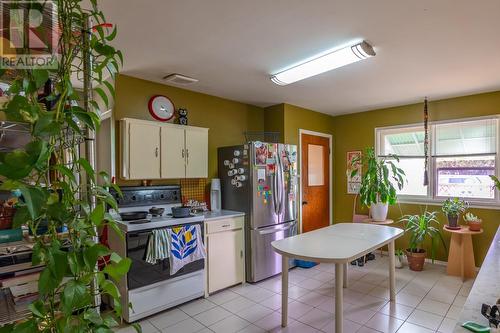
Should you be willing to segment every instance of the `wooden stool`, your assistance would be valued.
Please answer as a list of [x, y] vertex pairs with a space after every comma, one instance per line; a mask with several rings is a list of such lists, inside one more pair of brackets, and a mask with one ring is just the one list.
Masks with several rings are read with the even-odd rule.
[[470, 231], [468, 226], [460, 226], [460, 229], [455, 230], [449, 229], [444, 225], [443, 230], [451, 233], [451, 239], [447, 267], [447, 274], [450, 275], [462, 277], [463, 282], [468, 278], [474, 278], [476, 275], [476, 271], [472, 240], [472, 235], [483, 233], [483, 228], [479, 231]]

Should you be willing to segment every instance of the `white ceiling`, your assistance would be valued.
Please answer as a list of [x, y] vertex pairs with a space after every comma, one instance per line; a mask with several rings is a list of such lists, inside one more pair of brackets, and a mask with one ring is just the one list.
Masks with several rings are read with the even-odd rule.
[[[109, 22], [116, 23], [119, 29], [116, 44], [123, 52], [125, 57], [124, 74], [158, 82], [167, 74], [180, 73], [197, 78], [199, 82], [185, 88], [260, 106], [267, 106], [284, 102], [331, 114], [347, 113], [422, 101], [424, 96], [437, 99], [488, 91], [500, 90], [500, 36], [500, 0], [418, 0], [229, 0], [152, 0], [142, 1], [120, 0], [102, 0], [100, 5]], [[269, 81], [269, 75], [316, 54], [356, 39], [365, 39], [373, 45], [377, 53], [375, 57], [286, 86], [278, 86]]]

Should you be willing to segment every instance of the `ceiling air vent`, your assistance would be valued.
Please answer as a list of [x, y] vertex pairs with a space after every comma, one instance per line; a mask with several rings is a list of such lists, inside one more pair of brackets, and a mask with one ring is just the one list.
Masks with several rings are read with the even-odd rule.
[[180, 74], [175, 73], [166, 76], [163, 78], [165, 81], [177, 84], [186, 85], [195, 83], [199, 81], [200, 80], [190, 77]]

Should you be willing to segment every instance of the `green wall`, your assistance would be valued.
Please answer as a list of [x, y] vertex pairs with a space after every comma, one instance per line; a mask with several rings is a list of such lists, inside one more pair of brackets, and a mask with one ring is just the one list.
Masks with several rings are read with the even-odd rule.
[[299, 129], [309, 130], [329, 134], [333, 134], [333, 119], [331, 116], [311, 110], [288, 104], [284, 104], [285, 116], [285, 143], [299, 145]]
[[[277, 104], [264, 109], [264, 130], [267, 132], [279, 132], [278, 143], [284, 143], [285, 121], [284, 104]], [[265, 141], [272, 141], [272, 138], [266, 136]]]
[[264, 131], [264, 110], [258, 107], [188, 90], [131, 77], [120, 74], [116, 81], [116, 98], [114, 112], [116, 120], [127, 117], [148, 120], [154, 120], [150, 115], [147, 107], [150, 97], [157, 94], [164, 95], [171, 99], [176, 108], [182, 107], [187, 108], [189, 125], [209, 128], [209, 159], [208, 174], [209, 178], [217, 177], [217, 147], [240, 144], [245, 140], [244, 131]]
[[[379, 127], [423, 122], [423, 103], [415, 104], [333, 117], [334, 147], [334, 222], [341, 222], [350, 221], [352, 216], [352, 207], [354, 196], [346, 194], [346, 151], [360, 150], [368, 146], [374, 146], [374, 128]], [[495, 92], [429, 102], [430, 121], [453, 119], [500, 114], [500, 92]], [[473, 213], [479, 215], [483, 220], [484, 234], [473, 236], [476, 264], [481, 264], [495, 234], [500, 222], [500, 210], [486, 209], [470, 209]], [[416, 214], [426, 209], [424, 205], [402, 204], [390, 208], [389, 217], [397, 220], [403, 214]], [[437, 259], [446, 260], [448, 255], [442, 247], [438, 253]], [[404, 248], [407, 243], [407, 239], [400, 239], [397, 243], [397, 247]], [[441, 211], [440, 206], [428, 206], [429, 210]], [[448, 232], [443, 232], [448, 246], [450, 236]], [[445, 217], [440, 213], [440, 222], [445, 223]]]

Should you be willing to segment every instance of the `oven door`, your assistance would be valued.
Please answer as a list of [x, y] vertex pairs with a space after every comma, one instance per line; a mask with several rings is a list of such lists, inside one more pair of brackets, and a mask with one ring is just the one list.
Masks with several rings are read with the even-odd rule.
[[[131, 290], [187, 274], [204, 269], [204, 260], [202, 259], [193, 262], [186, 265], [175, 274], [170, 276], [170, 266], [169, 259], [160, 260], [153, 265], [146, 262], [146, 255], [148, 240], [151, 233], [152, 229], [127, 233], [126, 237], [127, 245], [127, 256], [132, 261], [130, 269], [127, 275], [128, 289]], [[200, 239], [203, 243], [203, 223], [191, 223], [201, 225], [202, 235]], [[175, 225], [168, 228], [176, 227]]]

